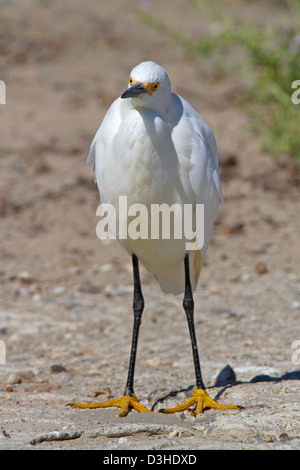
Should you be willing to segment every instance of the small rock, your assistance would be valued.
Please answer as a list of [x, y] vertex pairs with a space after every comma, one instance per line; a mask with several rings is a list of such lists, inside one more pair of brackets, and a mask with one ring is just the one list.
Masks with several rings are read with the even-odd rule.
[[67, 370], [63, 365], [59, 364], [54, 364], [52, 365], [51, 366], [51, 371], [52, 373], [56, 373], [67, 372]]
[[38, 174], [49, 173], [51, 170], [50, 166], [48, 165], [46, 161], [41, 160], [36, 167], [35, 172], [36, 170], [36, 174]]
[[158, 358], [151, 358], [146, 361], [147, 365], [148, 365], [152, 367], [156, 367], [160, 365], [161, 364], [161, 360]]
[[128, 441], [127, 437], [120, 437], [118, 440], [118, 444], [121, 445], [127, 443]]
[[274, 442], [276, 441], [276, 437], [272, 435], [264, 435], [260, 436], [263, 437], [261, 438], [267, 442]]
[[243, 233], [244, 233], [244, 225], [242, 222], [238, 222], [236, 223], [231, 225], [223, 226], [222, 231], [221, 229], [222, 234], [226, 236], [233, 235], [239, 235]]
[[55, 286], [53, 290], [54, 293], [57, 294], [61, 294], [65, 292], [66, 290], [67, 289], [63, 286], [57, 285], [59, 286]]
[[126, 295], [132, 291], [131, 287], [121, 286], [115, 287], [117, 288], [112, 288], [111, 286], [107, 286], [104, 292], [107, 297], [121, 296]]
[[238, 162], [237, 156], [234, 154], [229, 152], [227, 153], [220, 153], [219, 158], [219, 163], [221, 167], [232, 167], [237, 166]]
[[34, 278], [26, 271], [25, 271], [18, 273], [17, 278], [20, 280], [24, 283], [29, 284], [33, 282], [34, 282]]
[[23, 297], [27, 297], [29, 294], [29, 290], [26, 288], [21, 288], [19, 289], [18, 289], [16, 293], [18, 294], [16, 295], [19, 295]]
[[264, 262], [260, 262], [256, 264], [255, 269], [256, 273], [260, 275], [267, 273], [268, 271], [266, 264]]
[[225, 386], [230, 384], [231, 385], [235, 383], [236, 383], [236, 376], [234, 371], [230, 365], [226, 365], [221, 371], [218, 375], [216, 379], [215, 384], [214, 386], [219, 387]]
[[80, 292], [87, 293], [89, 293], [96, 294], [101, 292], [101, 288], [93, 283], [91, 282], [87, 282], [80, 288]]
[[70, 440], [79, 438], [85, 432], [83, 431], [73, 431], [68, 432], [64, 431], [55, 431], [47, 434], [45, 434], [31, 440], [30, 443], [31, 445], [35, 445], [45, 441], [55, 441]]
[[243, 273], [241, 277], [241, 281], [244, 282], [249, 282], [251, 278], [250, 274], [248, 273]]
[[113, 265], [111, 264], [103, 264], [105, 265], [101, 265], [99, 268], [99, 271], [102, 272], [109, 272], [113, 270]]
[[14, 372], [10, 373], [5, 381], [9, 384], [17, 384], [29, 382], [34, 382], [36, 379], [36, 375], [33, 371], [29, 370], [22, 371]]
[[109, 399], [111, 396], [111, 391], [107, 389], [99, 389], [97, 390], [90, 390], [87, 392], [87, 396], [90, 397], [95, 398], [101, 396], [102, 399], [105, 400]]
[[46, 383], [34, 383], [26, 384], [18, 386], [17, 392], [22, 393], [47, 393], [54, 389], [55, 390], [60, 388], [60, 384], [55, 384], [51, 385], [51, 384], [44, 382]]
[[291, 439], [288, 435], [287, 433], [282, 433], [279, 435], [279, 439], [283, 441], [287, 441]]
[[180, 430], [175, 428], [176, 429], [174, 429], [169, 433], [167, 437], [170, 439], [179, 438], [180, 438], [182, 433], [181, 432]]

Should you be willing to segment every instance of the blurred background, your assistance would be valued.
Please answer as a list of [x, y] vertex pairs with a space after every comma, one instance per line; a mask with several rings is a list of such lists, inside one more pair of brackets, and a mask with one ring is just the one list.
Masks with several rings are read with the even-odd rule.
[[[217, 373], [229, 362], [241, 380], [249, 380], [261, 372], [278, 377], [296, 367], [291, 361], [291, 343], [299, 337], [300, 285], [299, 214], [300, 106], [292, 103], [292, 83], [300, 78], [300, 6], [297, 0], [218, 1], [184, 0], [114, 0], [109, 2], [100, 0], [2, 0], [0, 4], [0, 79], [6, 83], [6, 104], [0, 104], [0, 339], [6, 343], [7, 364], [0, 369], [0, 387], [5, 391], [64, 390], [65, 394], [87, 396], [90, 387], [111, 387], [116, 395], [124, 388], [131, 333], [131, 263], [127, 254], [114, 242], [103, 244], [96, 237], [98, 194], [90, 167], [85, 162], [91, 141], [109, 106], [126, 89], [130, 70], [142, 60], [155, 60], [167, 70], [174, 91], [189, 101], [210, 125], [218, 143], [225, 204], [221, 208], [196, 297], [200, 350], [206, 382], [213, 385]], [[180, 298], [164, 296], [153, 279], [142, 269], [146, 306], [137, 365], [137, 388], [147, 394], [152, 387], [190, 384], [194, 379], [189, 340]]]

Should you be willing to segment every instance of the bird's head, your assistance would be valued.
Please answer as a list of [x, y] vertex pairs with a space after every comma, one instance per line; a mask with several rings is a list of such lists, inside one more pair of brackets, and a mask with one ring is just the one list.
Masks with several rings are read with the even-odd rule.
[[139, 64], [132, 70], [129, 79], [128, 88], [121, 96], [122, 99], [132, 98], [134, 107], [145, 107], [153, 109], [159, 108], [166, 103], [167, 103], [171, 95], [171, 86], [169, 78], [165, 70], [160, 66], [154, 62], [150, 61], [146, 61]]

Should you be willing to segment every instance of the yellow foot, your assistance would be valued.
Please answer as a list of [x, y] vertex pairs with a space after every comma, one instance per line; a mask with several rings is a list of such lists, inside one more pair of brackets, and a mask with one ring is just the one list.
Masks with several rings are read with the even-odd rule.
[[132, 396], [127, 396], [125, 395], [118, 399], [112, 400], [107, 401], [102, 403], [81, 404], [77, 403], [69, 405], [73, 408], [92, 409], [97, 408], [116, 407], [120, 407], [119, 417], [125, 417], [132, 408], [140, 412], [151, 412], [149, 410], [139, 403], [134, 393]]
[[219, 410], [234, 409], [243, 409], [242, 406], [227, 404], [229, 405], [221, 405], [217, 402], [209, 397], [206, 390], [196, 388], [191, 398], [187, 400], [183, 403], [175, 407], [171, 408], [161, 409], [160, 412], [167, 413], [173, 413], [183, 411], [196, 404], [196, 408], [191, 415], [195, 416], [200, 413], [202, 413], [205, 409], [209, 409], [211, 408]]

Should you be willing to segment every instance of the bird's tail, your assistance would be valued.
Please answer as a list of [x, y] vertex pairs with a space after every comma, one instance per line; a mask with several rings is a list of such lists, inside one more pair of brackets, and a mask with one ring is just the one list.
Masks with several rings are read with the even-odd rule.
[[[174, 265], [170, 266], [163, 272], [157, 273], [152, 269], [154, 276], [159, 283], [163, 291], [168, 294], [171, 293], [176, 295], [183, 294], [185, 290], [185, 284], [184, 265], [183, 260]], [[190, 251], [190, 278], [193, 292], [195, 290], [198, 284], [199, 279], [202, 265], [202, 256], [200, 250]], [[147, 270], [151, 272], [151, 268]]]

